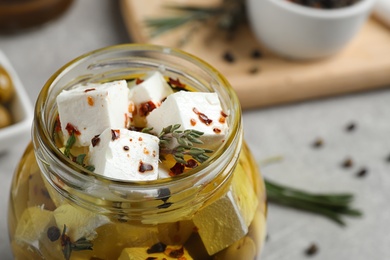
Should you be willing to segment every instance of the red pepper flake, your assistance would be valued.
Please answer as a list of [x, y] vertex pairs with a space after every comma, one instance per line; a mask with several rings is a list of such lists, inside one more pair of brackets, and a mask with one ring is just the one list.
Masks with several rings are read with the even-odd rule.
[[194, 113], [198, 115], [200, 121], [205, 124], [208, 125], [210, 125], [212, 122], [212, 120], [210, 119], [204, 114], [200, 112], [194, 107], [193, 110]]
[[196, 120], [191, 118], [190, 120], [190, 124], [193, 126], [197, 125], [196, 124]]
[[184, 171], [185, 166], [182, 164], [177, 162], [171, 169], [170, 167], [170, 170], [169, 174], [171, 177], [179, 175], [183, 173]]
[[93, 106], [94, 104], [94, 100], [90, 95], [89, 97], [88, 95], [87, 100], [88, 105]]
[[181, 258], [184, 254], [184, 248], [182, 247], [178, 249], [167, 248], [164, 253], [173, 258]]
[[120, 136], [120, 130], [115, 130], [111, 129], [112, 138], [110, 139], [113, 141], [119, 138]]
[[198, 164], [194, 159], [190, 159], [186, 162], [185, 166], [188, 168], [194, 168], [198, 166]]
[[91, 89], [86, 89], [84, 92], [86, 93], [97, 89], [93, 88], [89, 88]]
[[142, 83], [143, 81], [144, 83], [144, 80], [139, 78], [136, 78], [136, 83], [137, 85]]
[[81, 135], [81, 133], [76, 127], [69, 123], [68, 122], [65, 129], [68, 131], [69, 136], [73, 134], [77, 135]]
[[147, 102], [141, 103], [139, 108], [139, 112], [140, 116], [146, 116], [157, 107], [155, 103], [151, 101], [149, 101]]
[[147, 171], [152, 171], [154, 169], [152, 165], [147, 163], [145, 163], [141, 161], [140, 160], [139, 167], [139, 172], [143, 173]]
[[217, 134], [220, 134], [221, 133], [221, 129], [220, 129], [216, 127], [214, 129], [213, 127], [213, 132]]
[[169, 81], [168, 82], [171, 86], [183, 89], [185, 89], [186, 85], [180, 82], [180, 79], [177, 78], [176, 80], [171, 78], [172, 77], [169, 77]]
[[60, 119], [58, 114], [55, 121], [55, 132], [60, 132], [61, 130], [61, 124]]
[[100, 140], [100, 136], [99, 138], [100, 135], [98, 135], [94, 136], [91, 140], [91, 143], [93, 147], [94, 147], [99, 144]]

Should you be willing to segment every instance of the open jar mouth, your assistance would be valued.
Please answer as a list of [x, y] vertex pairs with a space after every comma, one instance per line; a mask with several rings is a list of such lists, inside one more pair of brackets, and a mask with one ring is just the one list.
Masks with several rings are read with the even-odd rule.
[[[41, 151], [47, 156], [37, 156], [38, 160], [45, 165], [52, 167], [55, 161], [55, 170], [51, 169], [51, 174], [60, 175], [60, 172], [66, 171], [66, 177], [59, 176], [73, 186], [80, 185], [84, 182], [91, 182], [91, 180], [96, 183], [115, 186], [120, 189], [142, 189], [146, 187], [152, 188], [165, 187], [169, 181], [170, 186], [175, 185], [182, 188], [189, 187], [198, 180], [206, 178], [214, 178], [224, 170], [222, 168], [237, 162], [237, 150], [242, 138], [241, 123], [241, 110], [238, 98], [227, 80], [214, 68], [202, 60], [180, 50], [161, 46], [142, 44], [123, 44], [99, 49], [78, 57], [61, 68], [46, 82], [38, 98], [35, 109], [34, 130], [37, 134], [33, 135], [33, 142], [36, 150]], [[126, 79], [126, 75], [143, 74], [152, 70], [159, 70], [165, 76], [179, 77], [184, 84], [194, 87], [196, 91], [211, 92], [217, 92], [219, 96], [223, 110], [228, 112], [228, 120], [229, 131], [223, 144], [212, 154], [208, 160], [192, 170], [177, 176], [150, 181], [126, 181], [113, 179], [91, 172], [67, 158], [55, 145], [53, 137], [53, 129], [57, 114], [56, 97], [63, 89], [69, 89], [80, 83], [91, 83], [104, 82], [122, 79]]]

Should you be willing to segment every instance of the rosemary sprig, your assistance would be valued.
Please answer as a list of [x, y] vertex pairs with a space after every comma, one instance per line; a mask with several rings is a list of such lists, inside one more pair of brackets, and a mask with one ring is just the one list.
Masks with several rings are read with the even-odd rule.
[[172, 16], [173, 17], [151, 18], [145, 20], [145, 25], [151, 29], [150, 37], [155, 37], [189, 23], [192, 22], [207, 22], [213, 20], [215, 21], [216, 28], [228, 31], [234, 30], [238, 25], [246, 21], [245, 5], [245, 0], [223, 0], [219, 6], [213, 7], [204, 7], [188, 5], [173, 5], [165, 6], [165, 8], [182, 12], [182, 15]]
[[362, 215], [361, 211], [351, 208], [350, 205], [353, 199], [353, 195], [348, 193], [343, 193], [335, 194], [331, 193], [327, 194], [317, 194], [311, 193], [281, 185], [267, 180], [265, 180], [268, 201], [298, 209], [322, 215], [343, 226], [346, 225], [342, 218], [343, 215], [346, 216], [358, 217]]

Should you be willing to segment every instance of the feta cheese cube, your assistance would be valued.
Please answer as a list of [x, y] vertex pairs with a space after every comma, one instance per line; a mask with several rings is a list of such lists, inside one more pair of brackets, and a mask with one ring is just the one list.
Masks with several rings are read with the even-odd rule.
[[153, 180], [157, 179], [158, 175], [159, 147], [159, 138], [155, 136], [141, 132], [131, 131], [127, 129], [112, 129], [108, 128], [101, 134], [93, 139], [89, 149], [90, 154], [89, 163], [95, 167], [95, 172], [104, 176], [116, 179], [136, 181], [143, 180]]
[[129, 93], [129, 98], [134, 105], [133, 118], [133, 123], [135, 126], [142, 127], [146, 125], [146, 117], [151, 111], [160, 106], [163, 100], [169, 95], [173, 93], [173, 91], [164, 78], [160, 72], [156, 71], [148, 74], [145, 80], [137, 84], [133, 83], [129, 83], [135, 85], [129, 85], [130, 90]]
[[234, 173], [230, 189], [227, 193], [217, 200], [199, 211], [194, 216], [193, 221], [204, 244], [208, 253], [212, 255], [231, 245], [236, 241], [245, 236], [248, 232], [248, 228], [254, 218], [259, 202], [250, 180], [243, 169], [237, 169]]
[[107, 128], [124, 128], [128, 126], [130, 116], [128, 111], [129, 105], [128, 97], [129, 92], [126, 81], [122, 80], [101, 84], [96, 84], [78, 85], [74, 88], [70, 90], [63, 90], [57, 97], [57, 103], [59, 116], [61, 123], [61, 128], [64, 138], [65, 145], [72, 131], [75, 133], [76, 139], [75, 146], [89, 146], [92, 138], [100, 133]]
[[81, 238], [84, 237], [89, 240], [93, 240], [97, 235], [96, 230], [97, 228], [110, 222], [109, 218], [103, 215], [99, 215], [87, 210], [80, 207], [75, 207], [69, 204], [64, 204], [55, 209], [53, 214], [58, 227], [61, 231], [64, 227], [65, 224], [67, 228], [68, 234], [72, 241], [76, 241]]
[[153, 127], [153, 131], [159, 134], [163, 128], [171, 125], [178, 124], [182, 125], [179, 130], [195, 129], [204, 133], [200, 138], [204, 144], [196, 146], [205, 147], [209, 149], [214, 149], [220, 146], [223, 142], [228, 131], [228, 126], [226, 120], [227, 114], [223, 112], [217, 93], [189, 92], [181, 91], [170, 95], [161, 105], [160, 107], [152, 111], [147, 118], [148, 124], [147, 122], [148, 127]]

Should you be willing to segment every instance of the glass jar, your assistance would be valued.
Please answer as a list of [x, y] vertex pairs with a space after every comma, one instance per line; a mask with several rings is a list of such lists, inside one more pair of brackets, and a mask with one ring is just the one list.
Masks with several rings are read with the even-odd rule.
[[[197, 58], [181, 51], [161, 46], [128, 44], [109, 47], [86, 54], [67, 64], [53, 75], [43, 88], [36, 103], [34, 123], [32, 131], [32, 142], [27, 148], [16, 170], [12, 184], [8, 216], [11, 245], [16, 259], [206, 259], [254, 259], [259, 257], [265, 233], [265, 219], [266, 209], [264, 184], [252, 156], [243, 140], [241, 110], [237, 96], [223, 76], [209, 65]], [[219, 96], [224, 111], [228, 111], [229, 132], [223, 145], [212, 154], [208, 160], [195, 168], [178, 176], [150, 181], [135, 182], [112, 180], [96, 174], [73, 162], [62, 154], [53, 141], [54, 128], [57, 112], [56, 97], [61, 91], [82, 82], [103, 82], [138, 77], [156, 69], [165, 76], [176, 78], [196, 91], [216, 92]]]

